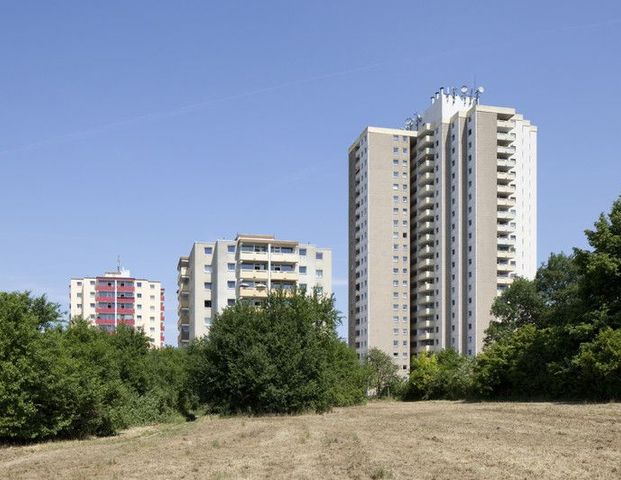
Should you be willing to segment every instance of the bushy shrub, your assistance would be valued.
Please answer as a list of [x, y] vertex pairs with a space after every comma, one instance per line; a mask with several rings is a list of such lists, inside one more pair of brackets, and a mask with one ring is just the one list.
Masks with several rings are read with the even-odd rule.
[[591, 342], [581, 345], [579, 353], [572, 360], [572, 365], [578, 389], [576, 393], [580, 396], [599, 400], [614, 399], [621, 399], [621, 329], [613, 329], [608, 327], [599, 332], [598, 336]]
[[171, 349], [157, 350], [149, 348], [147, 338], [140, 332], [121, 327], [115, 334], [107, 334], [79, 319], [66, 328], [61, 328], [58, 306], [46, 301], [44, 297], [33, 298], [27, 293], [0, 293], [0, 439], [12, 441], [30, 441], [58, 437], [82, 437], [88, 435], [108, 435], [128, 426], [164, 420], [186, 413], [196, 404], [188, 388], [186, 352]]
[[412, 360], [410, 373], [403, 396], [404, 400], [457, 399], [463, 399], [471, 394], [473, 386], [473, 359], [459, 354], [450, 348], [437, 354], [420, 354]]
[[325, 298], [317, 294], [309, 296], [300, 291], [289, 294], [274, 291], [260, 307], [239, 303], [226, 309], [214, 319], [208, 338], [199, 341], [190, 347], [192, 377], [201, 400], [217, 411], [227, 413], [295, 413], [305, 411], [324, 411], [335, 405], [358, 403], [363, 397], [360, 367], [353, 361], [355, 357], [337, 340], [336, 329], [339, 319], [331, 298]]

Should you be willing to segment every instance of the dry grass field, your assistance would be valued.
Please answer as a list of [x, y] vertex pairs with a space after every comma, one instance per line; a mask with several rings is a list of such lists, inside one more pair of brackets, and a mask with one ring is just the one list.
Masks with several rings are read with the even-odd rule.
[[582, 405], [539, 403], [467, 403], [438, 401], [414, 403], [376, 402], [365, 406], [336, 410], [330, 414], [288, 417], [232, 418], [206, 417], [192, 423], [155, 426], [129, 430], [116, 437], [0, 448], [0, 479], [259, 479], [462, 479], [621, 479], [621, 404]]

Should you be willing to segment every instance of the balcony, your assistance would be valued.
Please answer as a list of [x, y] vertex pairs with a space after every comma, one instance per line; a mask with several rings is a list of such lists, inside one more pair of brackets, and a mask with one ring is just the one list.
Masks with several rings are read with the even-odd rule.
[[509, 170], [515, 167], [516, 163], [515, 159], [499, 158], [497, 158], [497, 170], [500, 171], [504, 171]]
[[497, 140], [500, 142], [513, 142], [517, 136], [513, 133], [506, 133], [498, 132], [497, 135]]
[[425, 309], [418, 310], [415, 314], [417, 318], [424, 317], [429, 317], [435, 315], [435, 308], [423, 308]]
[[422, 331], [422, 333], [417, 333], [416, 338], [418, 340], [423, 340], [432, 339], [433, 337], [433, 333], [431, 332], [426, 331]]
[[507, 276], [500, 276], [498, 277], [497, 278], [497, 285], [502, 286], [507, 286], [511, 284], [513, 280], [511, 277]]
[[508, 237], [497, 237], [497, 245], [499, 246], [510, 247], [514, 247], [516, 242], [515, 243], [515, 239], [512, 239]]
[[298, 274], [297, 272], [289, 271], [272, 271], [271, 274], [271, 279], [274, 280], [278, 280], [297, 281], [298, 279]]
[[426, 197], [417, 203], [417, 207], [419, 210], [423, 209], [432, 208], [434, 205], [434, 199], [431, 197]]
[[426, 270], [423, 270], [416, 272], [416, 280], [420, 282], [420, 281], [431, 280], [434, 278], [434, 272], [432, 271]]
[[507, 132], [514, 128], [515, 124], [513, 121], [509, 120], [498, 120], [497, 123], [497, 130], [500, 132]]
[[429, 246], [425, 246], [417, 250], [416, 254], [418, 259], [428, 258], [432, 258], [434, 253], [434, 248]]
[[511, 197], [506, 198], [504, 197], [500, 197], [502, 198], [497, 198], [497, 206], [500, 207], [504, 207], [509, 208], [515, 206], [515, 198]]
[[434, 288], [433, 287], [433, 283], [431, 282], [424, 282], [426, 283], [422, 283], [417, 287], [416, 291], [417, 295], [425, 295], [429, 293], [433, 293]]
[[434, 268], [435, 264], [434, 260], [432, 259], [426, 259], [419, 261], [414, 267], [418, 270], [429, 270]]
[[497, 218], [500, 220], [513, 220], [515, 217], [515, 213], [509, 210], [501, 210], [497, 211]]
[[298, 262], [299, 258], [297, 254], [293, 253], [289, 253], [271, 252], [271, 262], [279, 262], [293, 264]]
[[515, 154], [516, 150], [515, 147], [509, 146], [497, 146], [497, 153], [499, 157], [507, 157], [511, 155]]
[[417, 162], [427, 157], [433, 157], [434, 152], [432, 148], [424, 148], [420, 150], [419, 150], [416, 155], [415, 160]]
[[420, 125], [418, 129], [418, 134], [422, 136], [426, 136], [428, 134], [432, 134], [433, 132], [433, 125], [429, 123], [425, 123], [421, 125]]
[[422, 189], [423, 186], [428, 185], [433, 185], [435, 176], [434, 173], [429, 172], [431, 173], [425, 173], [418, 176], [417, 181], [417, 188]]
[[497, 233], [504, 235], [508, 235], [512, 233], [514, 233], [515, 229], [511, 224], [507, 223], [500, 223], [502, 224], [497, 224]]
[[434, 302], [434, 296], [432, 295], [417, 295], [416, 304], [419, 305], [429, 304]]
[[513, 271], [515, 269], [515, 265], [512, 265], [508, 262], [504, 263], [497, 263], [497, 272], [500, 274]]
[[420, 173], [433, 172], [434, 168], [434, 162], [431, 160], [429, 160], [428, 159], [421, 162], [417, 165], [418, 173]]
[[510, 259], [514, 258], [515, 254], [515, 250], [498, 250], [497, 253], [497, 258], [500, 259]]
[[514, 172], [498, 172], [497, 175], [497, 183], [500, 184], [505, 184], [510, 183], [510, 182], [515, 180], [516, 176]]
[[420, 137], [417, 139], [417, 146], [420, 148], [431, 146], [433, 145], [433, 140], [434, 142], [433, 136], [429, 135], [425, 135]]
[[419, 188], [417, 192], [417, 199], [421, 200], [422, 198], [427, 197], [433, 197], [434, 193], [434, 187], [431, 185], [426, 185], [426, 186]]
[[239, 259], [242, 261], [251, 261], [268, 262], [268, 255], [267, 251], [262, 252], [260, 251], [247, 251], [239, 250]]
[[515, 185], [497, 185], [497, 190], [498, 194], [509, 195], [514, 194], [516, 190], [516, 189]]
[[251, 287], [247, 288], [240, 288], [239, 293], [240, 298], [267, 298], [268, 294], [267, 288], [258, 288]]
[[429, 233], [433, 232], [434, 227], [434, 223], [429, 221], [425, 222], [421, 222], [416, 225], [417, 232], [425, 234], [425, 233]]
[[416, 243], [419, 247], [419, 248], [426, 245], [433, 245], [434, 241], [434, 235], [432, 234], [424, 234], [422, 235], [417, 235], [416, 242]]
[[418, 331], [418, 329], [426, 328], [430, 328], [434, 327], [434, 321], [432, 320], [420, 320], [415, 323], [415, 327]]
[[434, 216], [434, 211], [431, 209], [426, 209], [422, 210], [419, 210], [419, 211], [416, 216], [416, 220], [417, 222], [433, 220]]
[[268, 278], [268, 270], [251, 270], [239, 269], [239, 276], [241, 279], [254, 280], [261, 280], [266, 281]]

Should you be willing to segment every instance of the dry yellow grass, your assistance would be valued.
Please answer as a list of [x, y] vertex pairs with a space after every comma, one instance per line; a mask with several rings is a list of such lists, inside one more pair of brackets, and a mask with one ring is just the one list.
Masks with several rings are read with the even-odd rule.
[[584, 405], [537, 403], [487, 403], [427, 402], [413, 403], [377, 402], [364, 406], [337, 410], [326, 415], [305, 415], [293, 417], [227, 418], [207, 417], [192, 423], [132, 429], [116, 437], [51, 443], [0, 449], [0, 478], [7, 479], [256, 479], [260, 478], [331, 479], [564, 479], [621, 479], [621, 404]]

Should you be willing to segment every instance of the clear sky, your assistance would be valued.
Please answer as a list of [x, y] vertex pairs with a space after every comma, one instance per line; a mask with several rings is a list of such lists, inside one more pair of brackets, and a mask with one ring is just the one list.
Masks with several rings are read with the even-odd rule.
[[366, 125], [400, 127], [407, 116], [425, 109], [437, 87], [477, 83], [487, 88], [481, 103], [514, 106], [539, 127], [539, 258], [542, 262], [550, 252], [584, 245], [583, 230], [621, 194], [621, 157], [619, 153], [621, 98], [621, 1], [596, 1], [326, 1], [56, 1], [0, 0], [0, 289], [42, 292], [67, 307], [68, 283], [71, 276], [96, 275], [115, 267], [117, 254], [134, 275], [161, 280], [167, 290], [166, 341], [176, 342], [176, 266], [179, 255], [188, 254], [193, 241], [232, 237], [238, 232], [270, 233], [333, 248], [335, 292], [339, 309], [347, 311], [347, 148]]

